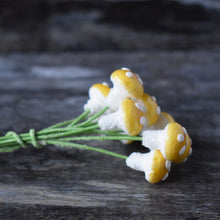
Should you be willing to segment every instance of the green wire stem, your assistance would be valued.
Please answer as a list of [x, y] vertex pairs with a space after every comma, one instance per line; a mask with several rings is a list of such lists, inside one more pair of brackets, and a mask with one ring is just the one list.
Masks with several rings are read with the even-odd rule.
[[16, 150], [20, 148], [21, 148], [21, 146], [17, 144], [18, 145], [16, 145], [9, 147], [1, 147], [0, 149], [0, 153], [8, 153]]
[[75, 125], [79, 122], [87, 117], [90, 112], [90, 110], [87, 110], [83, 113], [69, 124], [68, 127], [70, 127]]
[[[127, 159], [127, 156], [119, 154], [103, 149], [96, 147], [89, 146], [84, 144], [73, 143], [69, 141], [83, 141], [96, 140], [100, 141], [109, 140], [125, 140], [142, 141], [142, 138], [137, 136], [130, 136], [125, 134], [120, 130], [116, 130], [104, 131], [100, 130], [98, 123], [95, 120], [105, 112], [109, 108], [107, 107], [102, 110], [96, 114], [88, 118], [90, 111], [88, 110], [84, 112], [80, 115], [77, 118], [59, 123], [44, 129], [37, 132], [33, 129], [29, 129], [29, 133], [25, 133], [18, 135], [15, 131], [10, 131], [4, 136], [0, 138], [0, 153], [7, 152], [11, 152], [22, 147], [26, 147], [32, 145], [37, 148], [39, 148], [47, 144], [52, 144], [57, 146], [66, 147], [71, 147], [99, 152], [100, 153], [113, 156], [119, 158], [123, 159]], [[95, 136], [95, 134], [103, 134], [100, 136]], [[87, 119], [84, 121], [82, 120]]]
[[78, 123], [77, 127], [81, 126], [79, 127], [84, 127], [89, 124], [89, 123], [93, 121], [103, 114], [104, 112], [108, 110], [109, 107], [105, 107], [105, 108], [96, 114], [91, 117], [86, 121], [79, 124]]
[[44, 130], [56, 128], [59, 128], [65, 126], [69, 125], [67, 126], [72, 126], [76, 124], [80, 121], [86, 118], [90, 112], [89, 110], [88, 110], [84, 112], [76, 118], [74, 119], [69, 120], [56, 124], [45, 129]]
[[46, 140], [47, 144], [51, 144], [56, 146], [65, 147], [71, 147], [75, 148], [88, 150], [93, 151], [94, 151], [104, 154], [112, 156], [119, 158], [124, 159], [126, 160], [128, 157], [124, 155], [119, 154], [106, 150], [99, 148], [86, 145], [79, 144], [73, 143], [62, 141]]
[[79, 141], [84, 140], [82, 141], [95, 140], [101, 141], [108, 140], [127, 140], [138, 141], [142, 141], [142, 138], [140, 137], [134, 136], [123, 135], [119, 136], [79, 136], [75, 137], [63, 138], [60, 140], [65, 141]]

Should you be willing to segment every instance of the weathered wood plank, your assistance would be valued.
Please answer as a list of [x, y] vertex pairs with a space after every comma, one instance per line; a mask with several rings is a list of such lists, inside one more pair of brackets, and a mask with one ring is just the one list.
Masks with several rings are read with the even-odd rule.
[[[211, 50], [207, 51], [198, 51], [154, 52], [134, 52], [130, 53], [100, 52], [88, 53], [84, 52], [53, 54], [17, 54], [0, 56], [0, 113], [1, 117], [0, 130], [1, 136], [9, 129], [19, 132], [24, 132], [33, 127], [39, 129], [57, 122], [74, 117], [80, 113], [87, 98], [87, 90], [93, 83], [105, 81], [110, 82], [108, 78], [112, 71], [123, 66], [131, 67], [143, 78], [145, 91], [156, 96], [162, 110], [168, 111], [181, 123], [188, 128], [193, 140], [193, 155], [186, 163], [173, 166], [169, 177], [166, 181], [155, 185], [147, 183], [144, 178], [144, 174], [130, 170], [121, 159], [116, 159], [96, 153], [71, 149], [61, 149], [53, 146], [49, 146], [43, 149], [22, 149], [12, 153], [0, 155], [0, 218], [5, 219], [92, 219], [96, 218], [141, 219], [149, 218], [160, 219], [218, 219], [220, 200], [219, 150], [220, 140], [219, 136], [220, 126], [220, 95], [219, 91], [220, 81], [220, 52]], [[128, 155], [134, 151], [145, 151], [137, 142], [127, 146], [117, 142], [99, 142], [91, 141], [89, 145], [98, 146]]]

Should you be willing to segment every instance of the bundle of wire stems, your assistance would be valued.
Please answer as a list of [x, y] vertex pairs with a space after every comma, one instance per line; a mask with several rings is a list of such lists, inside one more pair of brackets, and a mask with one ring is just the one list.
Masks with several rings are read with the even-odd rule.
[[98, 113], [90, 117], [90, 110], [84, 112], [79, 116], [71, 120], [62, 122], [36, 132], [34, 129], [30, 129], [28, 133], [18, 134], [14, 131], [10, 131], [4, 136], [0, 137], [0, 153], [11, 152], [15, 150], [23, 147], [24, 148], [31, 146], [38, 148], [40, 148], [46, 145], [53, 145], [63, 147], [77, 148], [82, 149], [94, 151], [113, 156], [119, 158], [123, 159], [127, 159], [127, 156], [112, 152], [98, 147], [94, 147], [84, 144], [74, 143], [74, 141], [83, 141], [96, 140], [100, 141], [109, 140], [125, 140], [142, 141], [142, 138], [137, 136], [131, 136], [123, 134], [121, 130], [116, 130], [104, 131], [100, 130], [96, 119], [104, 113], [108, 108], [108, 106]]

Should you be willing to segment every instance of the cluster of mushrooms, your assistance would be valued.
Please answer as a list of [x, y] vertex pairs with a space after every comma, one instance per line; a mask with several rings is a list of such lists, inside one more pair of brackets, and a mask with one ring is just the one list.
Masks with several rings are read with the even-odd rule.
[[[144, 93], [143, 83], [140, 77], [129, 69], [124, 67], [113, 72], [110, 78], [113, 84], [113, 88], [109, 88], [108, 83], [96, 84], [89, 89], [89, 96], [90, 98], [84, 106], [84, 110], [90, 110], [90, 114], [95, 114], [107, 106], [108, 106], [108, 110], [98, 119], [98, 124], [101, 130], [121, 129], [126, 134], [132, 136], [142, 135], [142, 145], [151, 150], [147, 153], [133, 152], [126, 160], [126, 165], [134, 170], [143, 171], [145, 174], [145, 179], [151, 183], [156, 183], [167, 178], [171, 167], [171, 163], [180, 163], [186, 161], [188, 156], [193, 152], [191, 146], [192, 142], [185, 128], [175, 121], [171, 115], [165, 112], [162, 112], [156, 101], [155, 97]], [[128, 143], [130, 141], [122, 141]]]

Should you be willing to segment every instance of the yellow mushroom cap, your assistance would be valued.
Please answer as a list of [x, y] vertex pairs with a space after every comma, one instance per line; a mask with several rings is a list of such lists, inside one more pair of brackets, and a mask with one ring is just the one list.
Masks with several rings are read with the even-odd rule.
[[155, 150], [154, 156], [153, 156], [151, 164], [151, 168], [152, 172], [150, 172], [150, 174], [146, 176], [147, 180], [151, 183], [156, 183], [167, 178], [169, 170], [170, 162], [165, 159], [162, 154], [159, 150]]
[[159, 150], [152, 150], [148, 153], [144, 153], [134, 152], [127, 157], [126, 161], [126, 165], [131, 168], [135, 170], [144, 172], [145, 174], [145, 178], [148, 182], [152, 183], [156, 183], [162, 180], [165, 180], [168, 176], [169, 170], [170, 172], [171, 162], [167, 160], [166, 160], [162, 154]]
[[[84, 106], [85, 111], [86, 110], [89, 110], [91, 114], [95, 114], [102, 110], [105, 106], [106, 107], [105, 101], [106, 101], [108, 94], [110, 91], [110, 89], [106, 83], [100, 84], [99, 82], [98, 84], [94, 84], [89, 90], [89, 96], [90, 98]], [[107, 113], [107, 112], [108, 111], [104, 112]]]
[[103, 84], [100, 83], [96, 84], [95, 84], [90, 88], [89, 93], [90, 97], [92, 97], [94, 93], [94, 96], [97, 91], [101, 93], [104, 97], [107, 97], [110, 91], [110, 89], [108, 85], [104, 83]]
[[167, 119], [168, 123], [173, 122], [175, 122], [174, 118], [168, 113], [166, 112], [161, 112], [162, 115]]
[[164, 129], [168, 123], [176, 121], [174, 119], [171, 115], [166, 112], [161, 112], [161, 113], [158, 118], [156, 122], [151, 128], [151, 129], [160, 130]]
[[126, 99], [122, 101], [121, 106], [121, 111], [123, 112], [122, 117], [124, 124], [124, 128], [122, 128], [127, 134], [131, 135], [135, 135], [139, 134], [139, 133], [143, 127], [145, 120], [144, 113], [136, 107], [135, 103], [136, 102], [130, 99]]
[[143, 131], [148, 130], [163, 130], [166, 126], [168, 123], [173, 122], [175, 121], [171, 115], [165, 112], [161, 112], [159, 116], [158, 117], [157, 121], [152, 125], [147, 127], [145, 126], [142, 131], [142, 135], [143, 133]]
[[191, 147], [191, 140], [187, 132], [186, 133], [186, 148], [183, 154], [177, 158], [177, 159], [172, 162], [177, 163], [179, 163], [184, 162], [189, 155], [191, 150], [190, 151]]
[[[147, 125], [148, 127], [156, 123], [157, 120], [160, 114], [160, 108], [156, 102], [154, 98], [151, 98], [153, 97], [147, 94], [145, 92], [142, 97], [140, 99], [142, 103], [141, 105], [144, 105], [143, 110], [147, 119]], [[140, 109], [142, 108], [140, 105]], [[139, 101], [138, 105], [140, 103]]]
[[186, 149], [186, 135], [182, 126], [176, 122], [170, 122], [165, 128], [167, 135], [165, 142], [165, 153], [166, 159], [173, 162], [179, 160], [180, 157], [185, 153]]
[[144, 91], [143, 86], [138, 76], [139, 75], [137, 75], [129, 70], [119, 69], [118, 69], [111, 74], [111, 81], [113, 82], [114, 86], [117, 85], [118, 85], [122, 87], [129, 93], [132, 98], [140, 98], [143, 94]]

